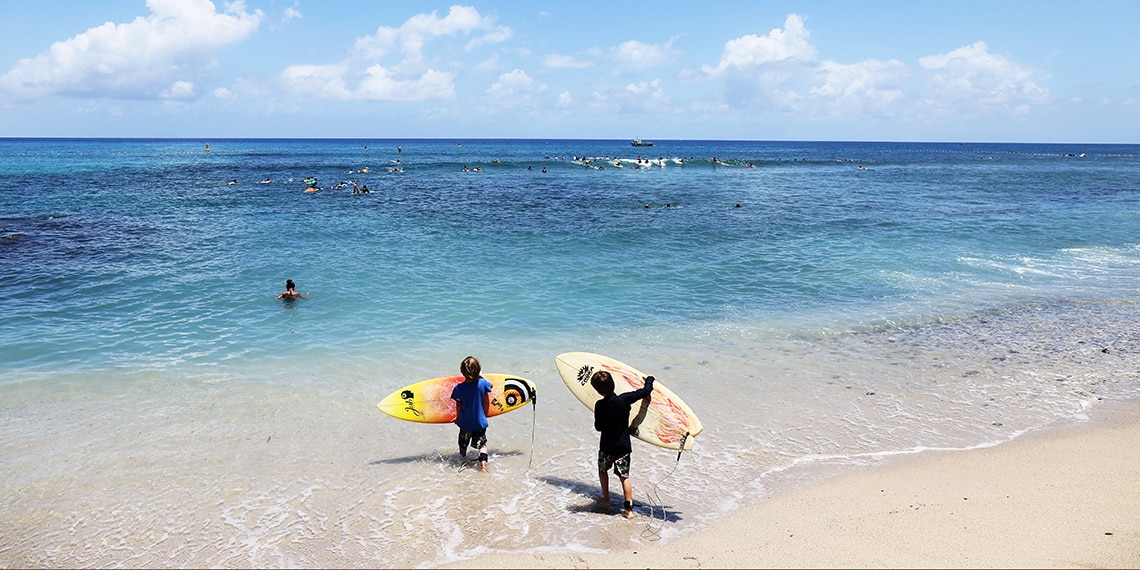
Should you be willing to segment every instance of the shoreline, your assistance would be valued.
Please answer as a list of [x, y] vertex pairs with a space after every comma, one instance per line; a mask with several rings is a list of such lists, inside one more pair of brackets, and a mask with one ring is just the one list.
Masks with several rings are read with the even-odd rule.
[[1140, 461], [1140, 400], [1101, 402], [1084, 423], [1047, 428], [995, 446], [956, 451], [932, 451], [841, 475], [807, 487], [770, 496], [674, 543], [641, 545], [629, 550], [601, 553], [563, 552], [492, 553], [443, 565], [447, 568], [595, 568], [912, 567], [1021, 567], [1054, 568], [1099, 567], [1130, 568], [1140, 565]]

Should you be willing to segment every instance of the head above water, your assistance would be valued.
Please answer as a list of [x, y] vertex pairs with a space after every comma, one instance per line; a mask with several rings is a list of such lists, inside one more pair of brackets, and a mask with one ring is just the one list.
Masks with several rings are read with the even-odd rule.
[[295, 285], [292, 279], [287, 279], [286, 284], [286, 290], [288, 291], [292, 291], [295, 289]]
[[466, 380], [475, 380], [479, 378], [481, 373], [481, 364], [474, 356], [468, 356], [461, 362], [460, 371]]
[[590, 380], [591, 386], [602, 396], [608, 396], [614, 392], [614, 382], [609, 372], [605, 371], [597, 371], [592, 376]]

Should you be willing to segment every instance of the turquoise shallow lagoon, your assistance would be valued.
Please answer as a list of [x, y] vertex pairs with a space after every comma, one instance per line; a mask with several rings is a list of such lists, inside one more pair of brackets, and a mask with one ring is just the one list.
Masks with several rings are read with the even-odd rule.
[[[996, 444], [1057, 421], [1077, 421], [1100, 400], [1140, 397], [1137, 276], [1140, 272], [1140, 146], [1074, 145], [660, 141], [653, 148], [634, 148], [626, 141], [510, 140], [48, 140], [0, 139], [0, 410], [0, 525], [22, 541], [0, 546], [0, 564], [15, 566], [425, 566], [490, 550], [603, 549], [684, 535], [772, 492], [896, 454]], [[591, 418], [557, 379], [553, 356], [572, 349], [605, 353], [654, 374], [687, 401], [707, 425], [694, 450], [681, 456], [640, 444], [634, 455], [635, 493], [643, 519], [632, 527], [588, 508], [597, 491]], [[455, 458], [453, 427], [405, 424], [377, 412], [375, 402], [411, 381], [454, 372], [466, 354], [479, 355], [487, 371], [523, 374], [538, 384], [538, 404], [491, 422], [492, 474], [468, 470]], [[288, 277], [311, 297], [289, 305], [274, 299]], [[372, 191], [353, 195], [351, 181]], [[305, 193], [311, 176], [321, 190]]]

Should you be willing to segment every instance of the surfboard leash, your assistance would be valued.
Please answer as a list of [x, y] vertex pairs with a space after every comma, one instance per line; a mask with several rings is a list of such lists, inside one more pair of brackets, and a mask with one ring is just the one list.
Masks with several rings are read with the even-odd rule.
[[528, 473], [532, 468], [533, 464], [534, 448], [537, 413], [536, 415], [537, 399], [536, 394], [532, 399], [532, 432], [528, 466]]
[[667, 513], [659, 494], [659, 486], [671, 477], [679, 465], [680, 459], [683, 453], [685, 444], [690, 436], [690, 433], [685, 433], [681, 439], [676, 460], [673, 466], [667, 474], [653, 485], [652, 496], [647, 495], [648, 501], [650, 505], [650, 515], [652, 519], [655, 508], [660, 507], [662, 512], [660, 523], [655, 530], [652, 525], [647, 523], [641, 534], [641, 538], [650, 538], [653, 540], [660, 540], [660, 533], [667, 521]]

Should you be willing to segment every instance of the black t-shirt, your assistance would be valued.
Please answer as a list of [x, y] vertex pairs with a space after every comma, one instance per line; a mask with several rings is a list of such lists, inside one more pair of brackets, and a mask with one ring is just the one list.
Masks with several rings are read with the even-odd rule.
[[653, 380], [649, 379], [641, 389], [621, 394], [611, 394], [597, 401], [594, 411], [595, 417], [595, 429], [600, 432], [600, 450], [607, 455], [614, 457], [620, 457], [632, 452], [629, 428], [629, 417], [633, 403], [649, 395], [653, 388]]

